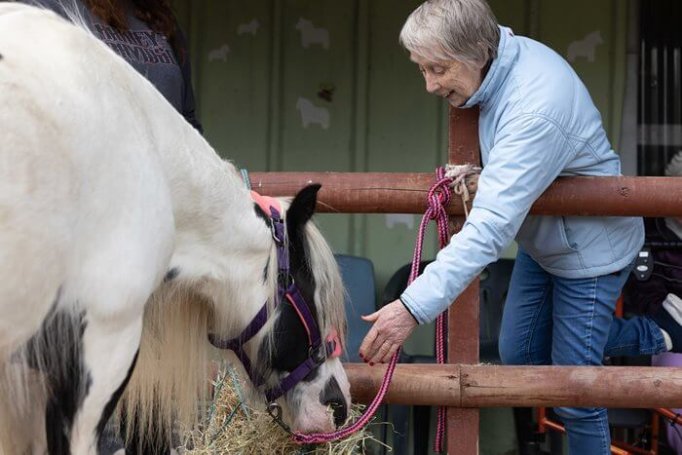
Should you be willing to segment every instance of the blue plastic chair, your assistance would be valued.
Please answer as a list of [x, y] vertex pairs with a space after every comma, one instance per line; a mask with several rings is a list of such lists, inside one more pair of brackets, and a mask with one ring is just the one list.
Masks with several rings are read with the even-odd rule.
[[[344, 362], [362, 362], [358, 354], [359, 348], [371, 325], [362, 320], [359, 316], [373, 313], [376, 309], [376, 289], [373, 264], [369, 259], [363, 257], [341, 254], [336, 254], [335, 257], [339, 266], [343, 281], [346, 288], [346, 300], [345, 305], [348, 328], [346, 340], [346, 348], [343, 359]], [[380, 425], [378, 438], [385, 444], [387, 436], [386, 431], [386, 425]], [[378, 421], [385, 421], [386, 405], [379, 407], [377, 414]], [[382, 446], [378, 448], [381, 454], [386, 454], [386, 448]]]
[[368, 323], [361, 320], [360, 316], [372, 313], [376, 310], [376, 290], [373, 264], [369, 259], [352, 255], [336, 254], [335, 257], [339, 266], [343, 281], [346, 288], [346, 315], [348, 323], [348, 330], [346, 344], [346, 351], [343, 360], [347, 362], [362, 362], [358, 354], [359, 347], [370, 327]]

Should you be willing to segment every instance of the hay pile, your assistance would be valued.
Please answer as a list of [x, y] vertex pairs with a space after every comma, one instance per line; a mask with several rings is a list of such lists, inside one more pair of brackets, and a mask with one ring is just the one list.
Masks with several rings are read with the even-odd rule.
[[[234, 368], [226, 364], [220, 370], [214, 384], [214, 401], [210, 403], [206, 418], [199, 429], [188, 433], [182, 452], [187, 455], [208, 455], [225, 454], [256, 455], [267, 454], [352, 455], [365, 453], [368, 443], [381, 444], [367, 428], [354, 434], [343, 440], [314, 446], [301, 446], [293, 442], [290, 435], [277, 425], [266, 411], [250, 408], [244, 402], [242, 391], [242, 380], [238, 376]], [[351, 409], [351, 419], [355, 419], [362, 414], [364, 406], [354, 404]]]

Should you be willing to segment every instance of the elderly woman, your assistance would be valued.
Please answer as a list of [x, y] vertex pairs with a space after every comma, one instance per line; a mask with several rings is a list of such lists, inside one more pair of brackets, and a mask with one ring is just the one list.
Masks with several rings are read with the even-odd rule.
[[[498, 258], [503, 250], [516, 238], [519, 247], [503, 317], [500, 339], [501, 358], [505, 364], [601, 365], [605, 349], [634, 354], [682, 350], [682, 302], [678, 299], [668, 299], [654, 317], [640, 317], [612, 325], [614, 306], [645, 237], [641, 218], [527, 216], [533, 203], [559, 175], [619, 176], [620, 160], [609, 144], [599, 113], [582, 82], [566, 61], [543, 44], [514, 34], [510, 28], [500, 27], [485, 0], [428, 0], [408, 17], [399, 38], [424, 77], [427, 92], [445, 98], [454, 108], [480, 107], [479, 132], [483, 167], [473, 208], [463, 228], [398, 299], [363, 319], [373, 324], [360, 348], [360, 354], [369, 364], [388, 361], [418, 324], [428, 323], [446, 309], [484, 267]], [[566, 424], [571, 454], [609, 455], [610, 438], [605, 408], [561, 408], [556, 410]]]

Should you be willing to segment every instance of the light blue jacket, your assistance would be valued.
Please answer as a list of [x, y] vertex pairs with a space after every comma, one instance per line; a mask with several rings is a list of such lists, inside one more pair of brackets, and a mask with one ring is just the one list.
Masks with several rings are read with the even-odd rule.
[[510, 28], [500, 27], [501, 34], [498, 53], [480, 87], [463, 107], [480, 106], [479, 133], [483, 169], [471, 212], [461, 231], [452, 237], [449, 245], [439, 252], [436, 259], [402, 294], [401, 299], [420, 323], [430, 322], [443, 312], [486, 265], [498, 259], [501, 253], [513, 240], [549, 273], [566, 278], [581, 278], [603, 275], [623, 269], [632, 261], [643, 244], [644, 230], [641, 218], [617, 217], [527, 216], [532, 204], [558, 176], [620, 176], [620, 160], [609, 144], [600, 115], [583, 83], [565, 60], [543, 44], [527, 38], [514, 35]]

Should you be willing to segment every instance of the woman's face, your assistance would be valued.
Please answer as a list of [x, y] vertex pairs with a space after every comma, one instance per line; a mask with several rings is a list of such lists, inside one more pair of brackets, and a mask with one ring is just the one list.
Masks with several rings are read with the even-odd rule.
[[470, 64], [466, 64], [455, 60], [443, 61], [430, 61], [425, 58], [411, 52], [410, 59], [417, 64], [426, 82], [426, 90], [430, 93], [445, 98], [453, 107], [460, 107], [477, 91], [482, 82], [482, 68]]

